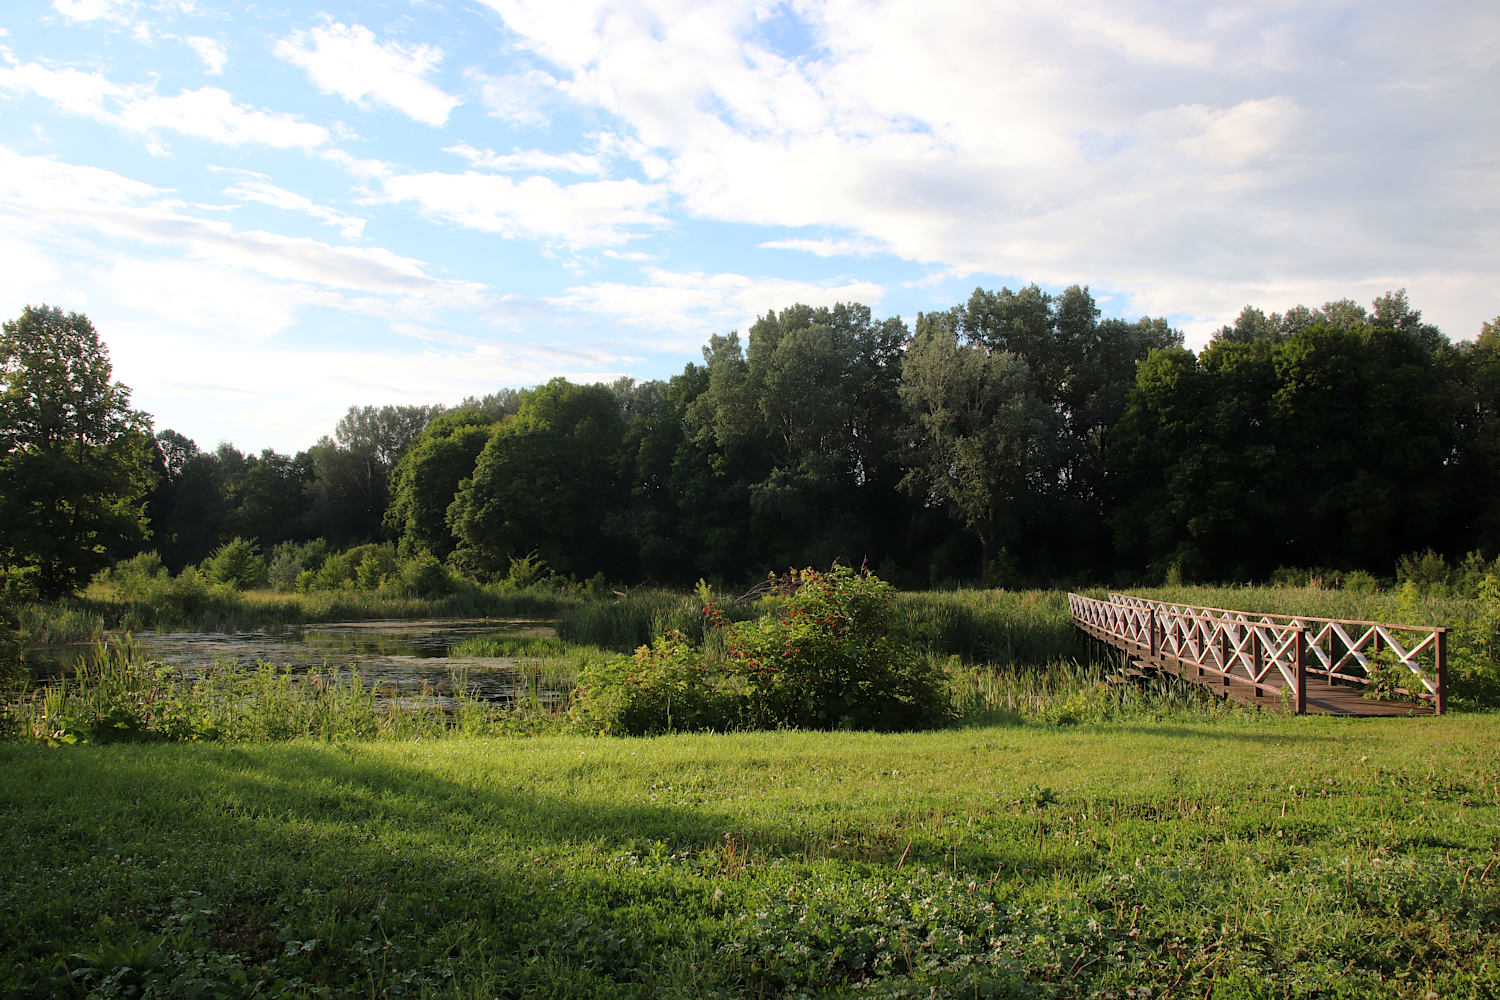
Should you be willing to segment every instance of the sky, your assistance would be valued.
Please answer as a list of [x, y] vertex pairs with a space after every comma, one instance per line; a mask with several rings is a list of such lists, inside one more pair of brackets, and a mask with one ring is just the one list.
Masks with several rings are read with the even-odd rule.
[[1470, 339], [1500, 313], [1500, 11], [1494, 0], [1214, 3], [1126, 0], [791, 0], [398, 0], [304, 4], [298, 0], [6, 0], [0, 10], [0, 316], [42, 302], [91, 317], [137, 407], [201, 445], [293, 453], [313, 445], [353, 405], [446, 403], [560, 376], [581, 382], [670, 377], [701, 357], [702, 344], [795, 303], [864, 302], [879, 318], [949, 308], [981, 288], [1088, 285], [1106, 316], [1167, 316], [1195, 348], [1249, 303], [1269, 312], [1406, 288], [1412, 304], [1453, 339]]

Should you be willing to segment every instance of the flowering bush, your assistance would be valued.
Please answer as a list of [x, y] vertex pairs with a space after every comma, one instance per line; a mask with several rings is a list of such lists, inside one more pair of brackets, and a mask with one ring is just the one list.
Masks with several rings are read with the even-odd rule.
[[672, 630], [637, 649], [633, 656], [615, 656], [589, 664], [581, 671], [574, 697], [573, 717], [585, 728], [602, 733], [621, 735], [650, 735], [672, 731], [724, 730], [738, 727], [741, 700], [728, 688], [721, 666], [710, 661], [678, 631]]
[[891, 587], [870, 573], [836, 566], [827, 573], [796, 569], [773, 581], [773, 612], [752, 621], [734, 622], [706, 595], [704, 616], [721, 641], [722, 653], [708, 654], [674, 630], [639, 648], [632, 658], [617, 657], [584, 671], [574, 698], [576, 718], [591, 730], [624, 734], [644, 734], [678, 730], [792, 727], [814, 729], [913, 729], [944, 720], [949, 704], [943, 672], [892, 632]]
[[704, 611], [723, 632], [728, 673], [742, 682], [749, 721], [758, 727], [909, 729], [930, 725], [945, 718], [948, 704], [942, 672], [892, 631], [892, 587], [871, 573], [837, 565], [825, 574], [811, 569], [794, 570], [776, 580], [773, 592], [783, 600], [777, 612], [749, 622], [727, 623], [712, 603]]

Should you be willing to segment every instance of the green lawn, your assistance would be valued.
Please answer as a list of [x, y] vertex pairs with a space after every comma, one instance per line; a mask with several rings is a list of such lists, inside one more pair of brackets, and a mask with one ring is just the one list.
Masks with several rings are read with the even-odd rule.
[[774, 733], [633, 740], [567, 737], [334, 744], [0, 745], [0, 956], [0, 996], [704, 996], [1495, 997], [1500, 986], [1500, 716], [1451, 716], [1439, 719], [1363, 720], [1252, 718], [1061, 727], [1033, 724], [904, 735]]

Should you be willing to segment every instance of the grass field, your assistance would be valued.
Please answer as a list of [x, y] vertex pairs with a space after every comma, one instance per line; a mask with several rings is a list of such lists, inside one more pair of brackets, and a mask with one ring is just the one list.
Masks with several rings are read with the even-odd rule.
[[1384, 721], [1233, 715], [1062, 727], [1035, 722], [900, 735], [779, 733], [679, 736], [640, 740], [570, 737], [248, 745], [189, 743], [54, 747], [0, 743], [0, 955], [0, 996], [742, 997], [855, 996], [1491, 998], [1500, 986], [1500, 717], [1481, 715]]

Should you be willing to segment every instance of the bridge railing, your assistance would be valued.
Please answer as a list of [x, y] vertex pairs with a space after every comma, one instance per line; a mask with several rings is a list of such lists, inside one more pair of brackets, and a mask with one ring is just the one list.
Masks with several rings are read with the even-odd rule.
[[1255, 613], [1165, 602], [1113, 593], [1108, 601], [1069, 594], [1070, 611], [1076, 620], [1103, 638], [1117, 638], [1155, 660], [1164, 655], [1214, 675], [1248, 681], [1259, 690], [1285, 687], [1293, 693], [1298, 712], [1304, 711], [1306, 682], [1310, 676], [1360, 685], [1372, 684], [1381, 659], [1398, 664], [1410, 678], [1401, 690], [1432, 702], [1440, 714], [1444, 709], [1443, 677], [1446, 663], [1446, 628]]

